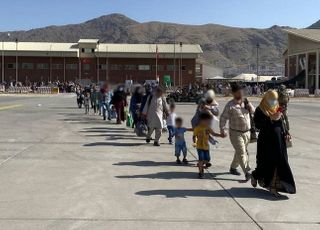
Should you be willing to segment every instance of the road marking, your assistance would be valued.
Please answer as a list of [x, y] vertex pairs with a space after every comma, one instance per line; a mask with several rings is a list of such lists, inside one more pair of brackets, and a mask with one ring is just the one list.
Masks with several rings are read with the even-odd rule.
[[0, 111], [3, 110], [14, 109], [15, 108], [22, 107], [22, 105], [18, 104], [16, 105], [0, 105]]
[[[254, 217], [249, 214], [249, 213], [240, 203], [232, 194], [219, 180], [218, 178], [215, 178], [209, 170], [210, 169], [205, 169], [205, 170], [214, 181], [225, 191], [236, 204], [253, 222], [260, 230], [263, 230], [263, 228]], [[196, 155], [191, 150], [187, 148], [187, 150], [196, 160], [198, 159]]]

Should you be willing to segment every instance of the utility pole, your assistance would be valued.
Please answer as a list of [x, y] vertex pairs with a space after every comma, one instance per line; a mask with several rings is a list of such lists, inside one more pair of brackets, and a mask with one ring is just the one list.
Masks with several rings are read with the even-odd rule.
[[96, 54], [97, 58], [97, 85], [99, 85], [100, 79], [100, 64], [99, 55], [100, 55], [99, 51], [100, 45], [100, 41], [98, 41], [97, 46], [97, 56]]
[[52, 44], [50, 44], [49, 59], [49, 63], [50, 61], [49, 66], [49, 80], [51, 83], [52, 79]]
[[173, 85], [175, 88], [176, 84], [176, 34], [174, 29], [174, 55], [173, 60], [174, 58], [173, 63]]
[[183, 44], [184, 43], [180, 42], [180, 60], [179, 75], [179, 83], [182, 88], [182, 50]]
[[259, 83], [259, 51], [260, 45], [258, 42], [256, 45], [256, 54], [257, 58], [256, 56], [257, 60], [255, 61], [257, 61], [256, 65], [256, 69], [257, 81], [257, 87]]
[[2, 83], [4, 83], [4, 65], [5, 67], [4, 62], [4, 40], [2, 40], [2, 63], [1, 61], [2, 65], [1, 67], [2, 73]]
[[18, 39], [15, 40], [16, 44], [16, 85], [18, 82]]

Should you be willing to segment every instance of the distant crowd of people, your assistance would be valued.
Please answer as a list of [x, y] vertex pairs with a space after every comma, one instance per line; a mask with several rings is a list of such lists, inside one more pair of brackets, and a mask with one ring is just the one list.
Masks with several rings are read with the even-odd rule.
[[0, 83], [0, 88], [3, 88], [4, 90], [15, 87], [30, 87], [31, 91], [35, 91], [40, 87], [44, 87], [59, 88], [59, 92], [64, 93], [70, 93], [75, 92], [75, 88], [77, 85], [77, 84], [71, 81], [61, 82], [60, 81], [46, 82], [42, 81], [38, 82], [33, 82], [27, 81], [23, 83], [18, 81], [9, 81], [11, 82], [6, 82]]
[[[199, 102], [191, 122], [191, 127], [187, 127], [183, 115], [176, 114], [176, 104], [172, 102], [167, 102], [164, 90], [158, 86], [143, 85], [136, 86], [132, 93], [121, 84], [113, 90], [107, 82], [101, 87], [91, 86], [86, 88], [76, 87], [77, 102], [80, 109], [84, 104], [86, 114], [92, 114], [101, 115], [104, 120], [110, 120], [115, 119], [117, 124], [126, 123], [128, 127], [133, 128], [137, 136], [145, 138], [147, 144], [153, 141], [154, 146], [159, 147], [163, 131], [167, 131], [168, 142], [173, 145], [177, 164], [188, 164], [188, 141], [185, 137], [185, 132], [193, 132], [192, 145], [196, 148], [198, 156], [198, 172], [201, 179], [205, 177], [205, 169], [211, 167], [212, 161], [210, 147], [217, 144], [216, 138], [225, 138], [229, 136], [231, 144], [234, 149], [234, 156], [230, 166], [230, 174], [240, 176], [241, 172], [237, 170], [240, 166], [243, 173], [245, 181], [251, 181], [252, 187], [260, 186], [267, 189], [276, 197], [283, 197], [279, 192], [294, 194], [296, 190], [294, 179], [288, 162], [287, 147], [290, 147], [291, 139], [287, 114], [287, 107], [289, 99], [283, 86], [278, 91], [270, 90], [265, 93], [258, 107], [254, 108], [251, 102], [245, 97], [247, 86], [236, 83], [230, 85], [230, 90], [233, 97], [226, 105], [221, 112], [213, 90], [207, 88]], [[257, 142], [256, 168], [252, 170], [249, 159], [248, 144]], [[219, 121], [220, 131], [214, 131], [212, 126]]]

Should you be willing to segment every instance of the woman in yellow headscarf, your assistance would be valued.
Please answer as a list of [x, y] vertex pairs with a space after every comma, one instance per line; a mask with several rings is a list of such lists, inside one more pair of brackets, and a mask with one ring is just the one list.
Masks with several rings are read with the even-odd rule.
[[292, 194], [296, 193], [296, 189], [294, 179], [288, 161], [286, 142], [286, 137], [288, 134], [284, 128], [281, 110], [279, 107], [278, 99], [278, 95], [276, 91], [271, 90], [266, 92], [259, 106], [255, 112], [254, 119], [256, 128], [260, 130], [257, 143], [257, 164], [256, 168], [253, 172], [251, 182], [254, 187], [256, 187], [258, 182], [261, 187], [269, 189], [271, 193], [277, 197], [283, 197], [277, 192], [283, 192]]
[[273, 90], [270, 90], [266, 92], [263, 98], [260, 103], [259, 107], [265, 115], [273, 118], [278, 111], [279, 107], [278, 98], [278, 94], [277, 92]]

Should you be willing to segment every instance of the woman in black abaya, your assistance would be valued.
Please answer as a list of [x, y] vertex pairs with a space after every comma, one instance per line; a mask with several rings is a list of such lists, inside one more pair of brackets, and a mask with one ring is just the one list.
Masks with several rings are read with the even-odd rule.
[[278, 193], [280, 192], [292, 194], [296, 193], [296, 189], [294, 180], [288, 160], [286, 141], [287, 139], [291, 138], [288, 132], [285, 130], [282, 117], [282, 113], [280, 111], [278, 103], [278, 95], [276, 91], [269, 90], [265, 95], [255, 112], [254, 119], [256, 128], [260, 130], [257, 146], [257, 157], [256, 155], [257, 164], [256, 169], [253, 171], [251, 181], [253, 187], [256, 187], [258, 182], [261, 187], [267, 188], [271, 193], [277, 197], [282, 196]]

